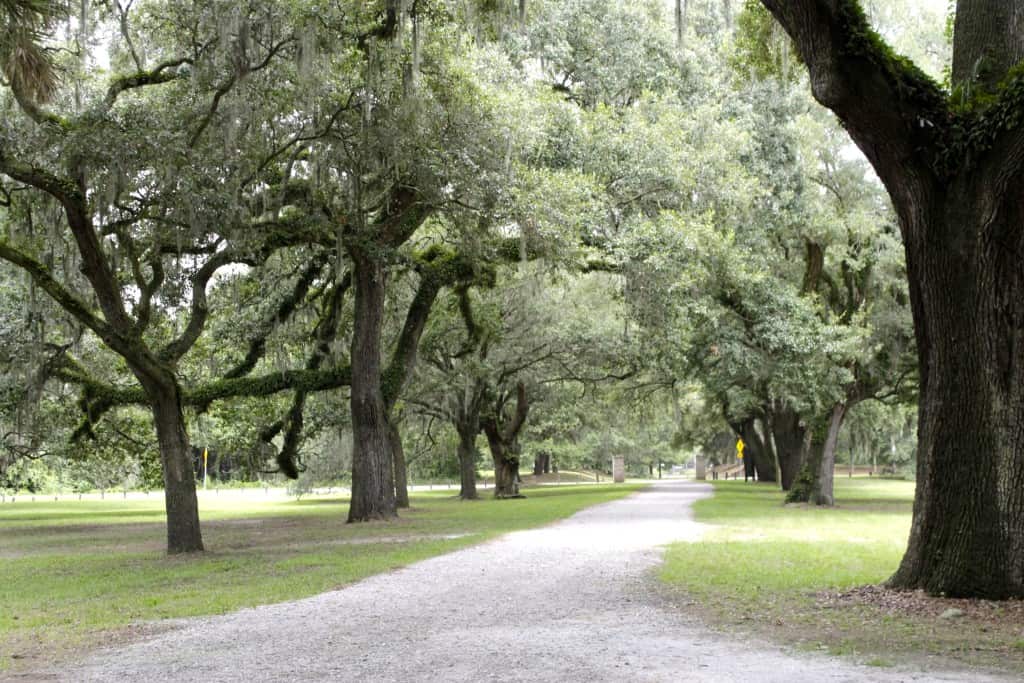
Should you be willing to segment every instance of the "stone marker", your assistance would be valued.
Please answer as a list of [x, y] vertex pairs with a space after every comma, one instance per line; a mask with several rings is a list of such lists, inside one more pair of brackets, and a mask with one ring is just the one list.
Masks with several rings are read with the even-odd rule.
[[624, 456], [613, 456], [613, 479], [614, 483], [623, 483], [625, 480], [625, 475]]
[[706, 459], [702, 456], [697, 456], [695, 460], [696, 460], [696, 476], [695, 474], [697, 480], [706, 480]]

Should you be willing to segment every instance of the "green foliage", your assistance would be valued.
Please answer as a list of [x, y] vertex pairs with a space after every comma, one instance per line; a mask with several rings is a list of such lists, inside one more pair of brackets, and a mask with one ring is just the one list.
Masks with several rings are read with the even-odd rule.
[[730, 65], [741, 78], [752, 78], [756, 80], [764, 80], [770, 78], [791, 82], [800, 79], [802, 75], [800, 59], [794, 46], [779, 24], [759, 0], [746, 0], [741, 11], [736, 18], [737, 26], [734, 38], [734, 51], [729, 60]]
[[790, 489], [786, 494], [785, 499], [785, 503], [807, 503], [810, 499], [814, 489], [815, 480], [815, 476], [812, 472], [809, 465], [805, 465], [800, 470]]
[[[92, 4], [89, 20], [112, 35], [109, 72], [65, 55], [67, 75], [51, 105], [65, 127], [41, 126], [14, 108], [0, 126], [3, 152], [58, 177], [65, 193], [81, 195], [63, 173], [81, 167], [105, 254], [132, 318], [147, 280], [159, 281], [133, 347], [159, 352], [189, 327], [199, 268], [217, 252], [235, 254], [204, 286], [209, 314], [193, 347], [174, 366], [195, 438], [239, 457], [248, 476], [270, 465], [281, 436], [267, 445], [258, 435], [288, 413], [294, 390], [325, 393], [308, 398], [299, 458], [310, 464], [309, 480], [331, 475], [323, 444], [350, 427], [342, 409], [353, 315], [349, 292], [331, 318], [330, 294], [349, 266], [344, 246], [358, 243], [389, 264], [384, 354], [416, 351], [397, 342], [409, 308], [425, 311], [421, 284], [437, 287], [418, 374], [407, 397], [398, 368], [386, 375], [383, 389], [407, 418], [414, 468], [452, 474], [452, 436], [411, 406], [414, 399], [445, 415], [480, 382], [499, 398], [524, 378], [535, 406], [524, 438], [525, 456], [542, 447], [566, 464], [601, 465], [614, 448], [643, 463], [682, 457], [673, 446], [696, 448], [721, 429], [720, 417], [748, 415], [779, 402], [812, 414], [842, 397], [854, 381], [889, 387], [911, 353], [902, 256], [890, 211], [863, 162], [850, 160], [842, 130], [815, 112], [791, 62], [788, 42], [759, 3], [747, 2], [728, 38], [720, 2], [690, 2], [690, 29], [679, 47], [663, 2], [534, 1], [521, 24], [512, 2], [418, 4], [416, 17], [389, 26], [383, 2], [344, 1], [327, 7], [317, 2], [270, 2], [240, 10], [222, 3], [152, 2], [132, 5], [123, 34], [116, 7]], [[19, 435], [20, 443], [60, 458], [85, 405], [148, 401], [126, 362], [3, 267], [2, 292], [33, 299], [32, 325], [23, 325], [16, 305], [0, 310], [4, 371], [2, 391], [4, 431], [32, 401], [61, 429]], [[91, 306], [92, 292], [57, 202], [6, 179], [0, 189], [3, 244], [17, 247]], [[842, 17], [855, 37], [845, 49], [874, 62], [914, 98], [947, 108], [939, 88], [888, 49], [857, 3], [844, 1]], [[129, 448], [135, 479], [154, 485], [152, 438], [136, 408], [113, 410], [91, 426], [101, 447], [83, 449], [101, 465], [126, 434], [148, 448]], [[966, 147], [990, 144], [992, 131], [1012, 127], [1011, 108], [995, 102], [954, 116]], [[53, 379], [39, 396], [28, 390], [43, 359], [30, 350], [45, 343], [68, 348], [63, 380], [88, 387], [82, 403]], [[920, 54], [931, 39], [907, 29], [918, 16], [894, 1], [874, 7], [885, 36], [911, 33]], [[413, 235], [405, 245], [380, 242], [381, 219], [395, 203], [397, 188], [415, 194], [415, 209], [397, 219], [392, 230]], [[821, 277], [805, 286], [810, 245], [821, 251]], [[469, 333], [461, 305], [474, 310], [476, 331]], [[330, 319], [336, 333], [317, 341]], [[1021, 94], [1007, 82], [1007, 103]]]
[[567, 2], [546, 0], [542, 2], [528, 29], [529, 50], [542, 60], [545, 79], [554, 90], [585, 109], [593, 109], [599, 106], [624, 107], [636, 103], [646, 92], [676, 89], [685, 83], [673, 53], [673, 41], [670, 23], [665, 20], [664, 3], [656, 0], [622, 3], [609, 0], [571, 0]]

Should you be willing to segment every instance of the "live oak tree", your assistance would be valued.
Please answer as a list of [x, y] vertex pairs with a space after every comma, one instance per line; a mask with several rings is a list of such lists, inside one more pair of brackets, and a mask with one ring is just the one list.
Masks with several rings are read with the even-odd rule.
[[[149, 5], [139, 24], [170, 22], [181, 30], [155, 38], [148, 58], [133, 47], [143, 29], [123, 16], [119, 24], [125, 48], [112, 54], [113, 61], [126, 69], [125, 75], [106, 78], [88, 74], [62, 88], [49, 106], [14, 79], [7, 84], [20, 113], [5, 120], [0, 148], [0, 171], [5, 177], [7, 235], [0, 243], [0, 258], [24, 271], [80, 326], [120, 357], [139, 388], [129, 388], [98, 378], [74, 357], [75, 343], [59, 343], [47, 363], [53, 378], [83, 386], [84, 435], [111, 406], [142, 402], [152, 413], [161, 455], [167, 511], [168, 552], [202, 551], [190, 449], [183, 408], [242, 393], [271, 393], [294, 385], [298, 375], [228, 380], [199, 390], [183, 391], [179, 369], [202, 336], [211, 315], [209, 292], [219, 271], [230, 265], [256, 268], [280, 249], [334, 247], [333, 231], [322, 232], [323, 220], [305, 213], [281, 209], [295, 204], [283, 184], [294, 167], [286, 155], [331, 126], [331, 115], [299, 117], [279, 109], [270, 85], [297, 71], [298, 39], [277, 7], [264, 7], [250, 15], [199, 7], [195, 16], [174, 3]], [[107, 7], [78, 16], [82, 31], [95, 20], [108, 20]], [[279, 126], [250, 127], [249, 114]], [[89, 41], [79, 35], [81, 51]]]
[[1024, 179], [1024, 136], [1019, 125], [1024, 79], [1018, 65], [1024, 53], [1024, 2], [995, 0], [960, 0], [956, 6], [950, 93], [945, 92], [911, 63], [895, 55], [869, 25], [856, 0], [762, 0], [793, 39], [809, 72], [814, 97], [836, 114], [885, 184], [897, 213], [905, 247], [920, 372], [917, 491], [908, 550], [890, 585], [899, 588], [922, 588], [932, 594], [997, 598], [1024, 595], [1024, 286], [1021, 186]]
[[[355, 439], [353, 521], [394, 514], [392, 455], [397, 432], [386, 420], [416, 359], [416, 339], [436, 294], [465, 272], [458, 257], [442, 250], [413, 257], [401, 249], [432, 213], [454, 205], [472, 205], [474, 188], [497, 186], [483, 169], [502, 166], [507, 145], [492, 144], [499, 137], [515, 138], [520, 111], [481, 94], [481, 86], [501, 85], [502, 72], [486, 73], [486, 58], [466, 57], [448, 14], [418, 11], [413, 3], [387, 2], [379, 8], [353, 2], [312, 18], [300, 5], [268, 4], [265, 15], [163, 3], [147, 6], [140, 19], [118, 4], [119, 45], [112, 62], [129, 72], [95, 95], [100, 107], [85, 118], [61, 118], [25, 97], [15, 97], [25, 112], [24, 123], [56, 151], [96, 171], [84, 178], [94, 186], [56, 200], [75, 204], [73, 216], [86, 226], [76, 232], [88, 246], [84, 260], [102, 311], [94, 316], [68, 292], [78, 286], [48, 278], [35, 255], [26, 212], [40, 209], [20, 198], [11, 214], [26, 240], [4, 243], [4, 257], [31, 272], [86, 326], [94, 330], [113, 320], [106, 344], [130, 363], [154, 355], [160, 389], [170, 387], [162, 412], [175, 424], [167, 498], [193, 502], [169, 507], [169, 528], [192, 530], [171, 535], [171, 551], [201, 549], [182, 406], [204, 412], [218, 399], [293, 391], [291, 405], [259, 435], [264, 442], [282, 439], [276, 458], [282, 471], [294, 476], [307, 394], [351, 383]], [[209, 319], [232, 313], [230, 297], [220, 296], [220, 284], [234, 276], [214, 276], [226, 266], [238, 263], [269, 282], [274, 272], [258, 275], [260, 266], [286, 248], [296, 273], [277, 276], [282, 283], [234, 358], [201, 341]], [[85, 434], [105, 412], [121, 404], [151, 403], [150, 388], [135, 391], [62, 351], [54, 377], [84, 386]], [[382, 367], [381, 319], [386, 277], [412, 262], [420, 281], [387, 367]], [[269, 346], [279, 341], [278, 329], [313, 319], [305, 367], [265, 373]], [[5, 174], [45, 195], [74, 190], [56, 180], [41, 188], [37, 171], [4, 150]], [[346, 292], [355, 292], [350, 364], [334, 364]], [[220, 359], [224, 373], [203, 374], [199, 386], [179, 383], [183, 366], [194, 381], [199, 350]], [[115, 153], [79, 157], [77, 147], [109, 151], [115, 139], [132, 151], [124, 160]], [[96, 113], [127, 131], [120, 139], [93, 124]], [[72, 278], [79, 256], [73, 251], [63, 274]], [[166, 104], [175, 99], [192, 107], [186, 112]], [[313, 65], [331, 78], [312, 80]], [[148, 40], [150, 60], [136, 45]], [[429, 72], [420, 74], [421, 55]]]

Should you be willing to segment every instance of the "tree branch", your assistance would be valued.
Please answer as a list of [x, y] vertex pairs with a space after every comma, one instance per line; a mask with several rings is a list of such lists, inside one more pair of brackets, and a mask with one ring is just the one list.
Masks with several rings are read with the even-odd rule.
[[189, 58], [183, 57], [177, 59], [166, 61], [160, 64], [153, 69], [148, 71], [141, 70], [137, 73], [117, 78], [110, 85], [104, 100], [104, 109], [109, 110], [115, 103], [117, 99], [123, 92], [133, 89], [162, 84], [181, 78], [179, 72], [170, 70], [193, 61]]
[[943, 136], [951, 115], [942, 90], [908, 60], [896, 56], [869, 25], [859, 3], [849, 0], [761, 0], [792, 38], [809, 70], [813, 95], [818, 101], [836, 113], [855, 142], [870, 160], [901, 211], [911, 204], [910, 197], [920, 195], [935, 180]]
[[45, 266], [28, 255], [11, 246], [5, 241], [0, 241], [0, 257], [24, 270], [40, 288], [44, 290], [54, 301], [116, 350], [124, 343], [121, 338], [108, 323], [94, 313], [89, 307], [61, 285], [49, 272]]

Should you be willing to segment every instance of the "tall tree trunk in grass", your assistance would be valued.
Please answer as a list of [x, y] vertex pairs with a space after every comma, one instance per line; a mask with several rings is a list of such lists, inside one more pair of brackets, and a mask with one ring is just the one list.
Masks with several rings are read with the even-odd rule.
[[836, 450], [838, 443], [838, 436], [849, 407], [846, 403], [837, 403], [831, 411], [815, 484], [811, 492], [810, 501], [816, 505], [825, 506], [834, 506], [834, 474], [836, 459]]
[[349, 252], [353, 260], [353, 283], [355, 287], [355, 307], [353, 333], [351, 345], [351, 405], [353, 436], [352, 492], [348, 521], [354, 522], [397, 517], [394, 482], [391, 432], [382, 390], [381, 337], [384, 311], [386, 270], [382, 257], [362, 247], [350, 247]]
[[802, 466], [803, 460], [805, 435], [807, 430], [806, 425], [797, 412], [789, 407], [783, 407], [772, 412], [772, 437], [774, 441], [780, 476], [780, 485], [783, 491], [790, 491]]
[[348, 522], [357, 522], [397, 517], [392, 429], [390, 415], [405, 383], [415, 364], [416, 351], [423, 326], [440, 286], [435, 279], [424, 278], [410, 309], [395, 351], [386, 372], [382, 368], [382, 332], [386, 288], [388, 255], [409, 240], [433, 211], [412, 188], [397, 185], [391, 191], [386, 207], [373, 222], [345, 234], [345, 244], [352, 262], [352, 282], [355, 292], [351, 355], [350, 405], [353, 430], [352, 491]]
[[[65, 311], [122, 358], [139, 383], [154, 419], [163, 470], [167, 519], [167, 552], [176, 554], [203, 550], [190, 448], [181, 407], [181, 390], [176, 379], [175, 365], [199, 338], [207, 317], [205, 286], [226, 254], [211, 257], [191, 278], [192, 300], [191, 313], [184, 332], [161, 349], [147, 347], [142, 334], [149, 323], [148, 310], [153, 292], [145, 290], [135, 304], [135, 319], [129, 314], [121, 282], [104, 248], [101, 236], [95, 225], [84, 173], [75, 168], [68, 177], [58, 177], [45, 170], [14, 159], [0, 139], [0, 173], [48, 195], [62, 206], [69, 233], [80, 257], [80, 270], [88, 282], [98, 313], [75, 292], [65, 287], [47, 267], [7, 239], [0, 240], [0, 258], [20, 268]], [[86, 409], [85, 432], [92, 434], [93, 407], [101, 405], [100, 412], [110, 407], [109, 395], [98, 395], [101, 391], [117, 392], [113, 387], [105, 388], [90, 378], [90, 393], [84, 395], [82, 404]], [[81, 378], [84, 370], [75, 367], [76, 376]]]
[[522, 497], [519, 484], [520, 479], [519, 468], [520, 464], [518, 449], [515, 444], [506, 443], [492, 430], [485, 427], [484, 430], [487, 435], [495, 473], [494, 498], [517, 498]]
[[798, 477], [789, 491], [786, 502], [808, 502], [815, 505], [828, 506], [834, 505], [834, 474], [836, 450], [839, 433], [849, 408], [849, 404], [841, 402], [834, 405], [830, 412], [811, 422], [813, 427], [805, 432], [802, 453], [802, 463]]
[[889, 585], [958, 597], [1004, 598], [1024, 595], [1024, 267], [1024, 127], [1024, 72], [1015, 68], [1024, 53], [1024, 0], [958, 0], [953, 49], [953, 101], [909, 62], [895, 58], [870, 26], [855, 0], [761, 0], [793, 38], [810, 73], [814, 97], [834, 111], [874, 167], [893, 200], [904, 241], [920, 374], [917, 485], [908, 549]]
[[180, 403], [180, 389], [170, 376], [165, 383], [157, 384], [149, 381], [145, 383], [148, 392], [153, 399], [151, 408], [159, 446], [165, 493], [165, 506], [167, 522], [167, 551], [172, 554], [203, 551], [203, 546], [200, 525], [191, 450]]
[[393, 461], [396, 507], [400, 509], [406, 509], [410, 507], [407, 472], [407, 467], [401, 435], [397, 424], [393, 420], [389, 426]]
[[[448, 413], [458, 436], [457, 454], [460, 473], [460, 498], [464, 500], [478, 500], [476, 469], [479, 452], [476, 445], [477, 437], [481, 431], [481, 413], [486, 395], [486, 383], [478, 378], [466, 383], [452, 398]], [[474, 335], [473, 329], [474, 325], [469, 314], [470, 337]], [[464, 290], [460, 295], [461, 300], [466, 302]]]
[[464, 500], [475, 500], [479, 497], [476, 485], [476, 465], [478, 454], [476, 446], [476, 438], [480, 431], [479, 416], [477, 415], [475, 420], [471, 419], [457, 426], [459, 440], [457, 451], [460, 473], [460, 498]]

